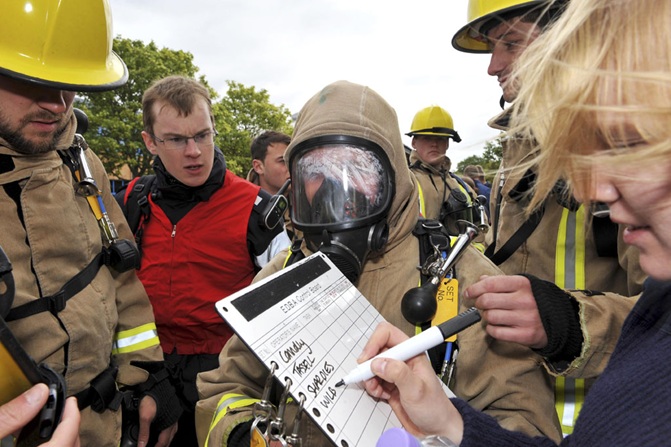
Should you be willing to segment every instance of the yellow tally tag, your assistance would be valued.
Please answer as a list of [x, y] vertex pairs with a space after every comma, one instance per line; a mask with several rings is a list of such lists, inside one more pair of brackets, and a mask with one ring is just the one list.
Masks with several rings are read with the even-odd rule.
[[252, 431], [251, 436], [251, 438], [250, 447], [268, 447], [268, 444], [265, 438], [259, 429], [255, 427]]
[[[454, 317], [458, 314], [458, 280], [455, 278], [444, 278], [438, 288], [436, 296], [437, 302], [437, 311], [435, 316], [431, 323], [434, 326], [442, 323]], [[451, 342], [456, 341], [457, 337], [456, 334], [445, 340]]]

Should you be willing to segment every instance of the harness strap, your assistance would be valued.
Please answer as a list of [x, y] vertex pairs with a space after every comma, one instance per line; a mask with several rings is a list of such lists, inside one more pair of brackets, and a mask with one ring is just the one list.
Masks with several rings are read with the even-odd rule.
[[504, 262], [524, 243], [537, 227], [541, 221], [544, 213], [544, 207], [542, 206], [532, 213], [529, 217], [498, 251], [494, 252], [495, 247], [494, 243], [487, 247], [485, 254], [496, 266], [500, 265]]
[[108, 409], [116, 411], [123, 400], [124, 394], [118, 390], [116, 383], [117, 367], [111, 365], [92, 380], [89, 387], [75, 394], [78, 402], [79, 411], [90, 406], [94, 412], [101, 413]]
[[5, 321], [12, 321], [28, 317], [38, 313], [48, 311], [55, 315], [64, 309], [68, 300], [77, 294], [93, 281], [99, 270], [106, 260], [106, 250], [103, 250], [81, 271], [73, 277], [55, 294], [32, 301], [11, 309]]

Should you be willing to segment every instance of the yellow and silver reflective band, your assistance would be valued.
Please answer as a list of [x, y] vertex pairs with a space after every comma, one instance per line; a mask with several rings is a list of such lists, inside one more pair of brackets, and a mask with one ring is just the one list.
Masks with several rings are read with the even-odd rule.
[[138, 351], [152, 346], [159, 345], [159, 340], [157, 330], [155, 323], [147, 323], [147, 324], [131, 329], [119, 332], [115, 335], [112, 352], [113, 355], [122, 354]]
[[419, 206], [420, 208], [420, 215], [425, 218], [426, 218], [425, 201], [422, 188], [418, 179], [414, 179], [418, 189]]
[[565, 437], [572, 433], [575, 422], [584, 402], [585, 392], [585, 379], [574, 379], [562, 377], [556, 377], [555, 384], [555, 405], [558, 414], [563, 436]]
[[213, 416], [213, 417], [204, 446], [208, 447], [210, 433], [227, 413], [228, 409], [235, 409], [245, 407], [250, 407], [261, 400], [251, 398], [238, 394], [224, 394], [220, 400]]
[[583, 205], [576, 212], [572, 212], [565, 208], [563, 210], [562, 217], [558, 231], [556, 250], [555, 269], [555, 284], [561, 288], [566, 289], [585, 289], [585, 211]]
[[[564, 207], [557, 237], [555, 264], [555, 284], [563, 289], [585, 289], [585, 211], [583, 205], [574, 213]], [[581, 379], [573, 379], [560, 377], [555, 380], [555, 404], [564, 437], [571, 434], [576, 420], [584, 402], [585, 381]]]

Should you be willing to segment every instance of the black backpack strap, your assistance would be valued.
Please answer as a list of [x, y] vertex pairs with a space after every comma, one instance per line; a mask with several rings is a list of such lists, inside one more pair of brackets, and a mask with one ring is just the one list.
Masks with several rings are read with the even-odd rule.
[[115, 198], [120, 206], [125, 216], [131, 230], [135, 237], [136, 243], [139, 249], [140, 245], [143, 225], [149, 218], [150, 214], [149, 194], [151, 194], [156, 179], [156, 175], [146, 175], [133, 180], [127, 185], [116, 193]]
[[67, 282], [56, 294], [38, 299], [13, 308], [7, 316], [6, 321], [11, 321], [24, 318], [42, 312], [48, 311], [55, 315], [64, 309], [68, 300], [77, 294], [87, 286], [96, 276], [100, 268], [106, 261], [106, 251], [103, 250], [81, 271]]
[[15, 284], [12, 272], [12, 264], [0, 245], [0, 318], [6, 318], [11, 309], [15, 295]]
[[494, 253], [495, 243], [486, 248], [485, 254], [496, 266], [500, 265], [504, 262], [524, 243], [537, 227], [542, 219], [544, 212], [544, 206], [541, 206], [531, 214], [528, 218], [499, 250]]
[[[494, 221], [493, 220], [494, 232], [492, 244], [488, 246], [484, 253], [495, 265], [499, 266], [504, 262], [524, 243], [537, 227], [542, 219], [544, 212], [544, 205], [535, 210], [510, 238], [498, 251], [494, 252], [496, 246], [498, 241], [498, 231], [500, 216], [500, 211], [503, 199], [503, 183], [502, 179], [498, 189]], [[528, 169], [517, 184], [513, 187], [509, 193], [509, 197], [516, 201], [521, 201], [528, 195], [536, 179], [536, 174], [532, 169]]]

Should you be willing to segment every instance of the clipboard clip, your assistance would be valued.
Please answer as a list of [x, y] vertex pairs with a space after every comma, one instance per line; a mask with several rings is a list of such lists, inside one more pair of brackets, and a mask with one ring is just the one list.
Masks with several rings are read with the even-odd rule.
[[255, 403], [252, 412], [254, 419], [250, 431], [251, 440], [257, 439], [260, 435], [267, 443], [269, 440], [269, 425], [266, 425], [271, 418], [275, 409], [269, 399], [271, 393], [274, 375], [278, 368], [278, 364], [272, 361], [270, 370], [266, 381], [261, 401]]
[[269, 440], [279, 442], [282, 446], [286, 447], [287, 443], [284, 436], [285, 425], [284, 420], [284, 415], [290, 390], [292, 383], [291, 379], [287, 377], [285, 380], [285, 386], [278, 405], [277, 415], [270, 423], [268, 431], [269, 435]]

